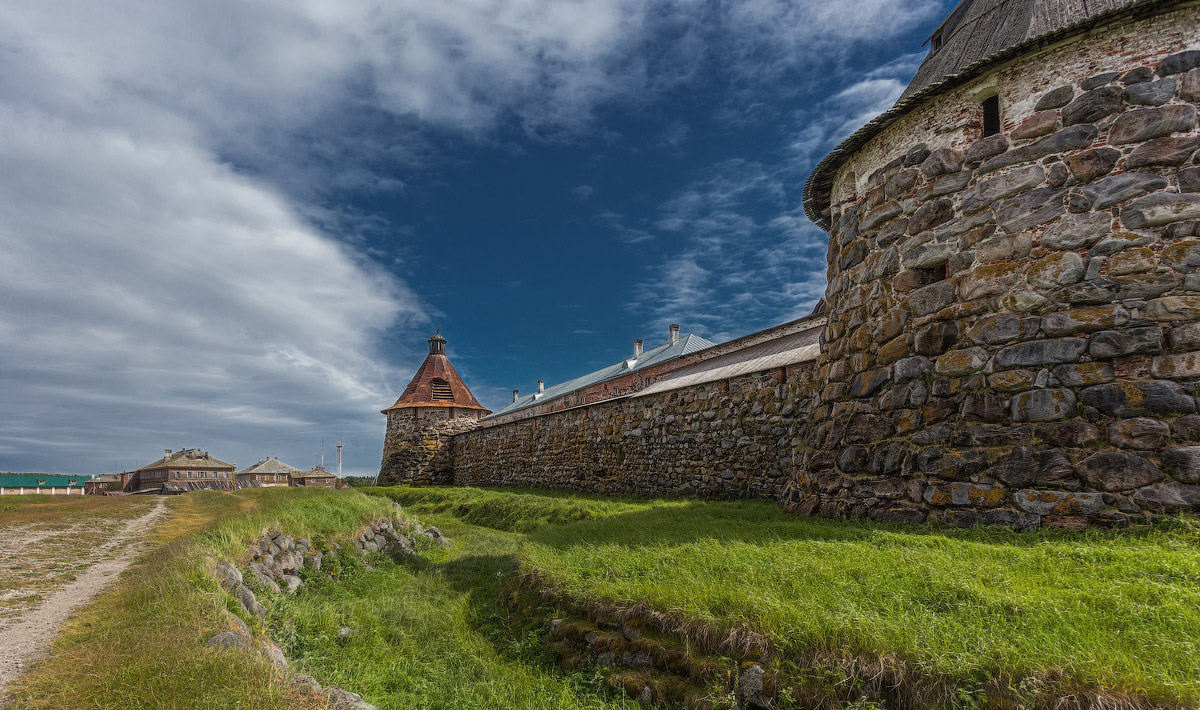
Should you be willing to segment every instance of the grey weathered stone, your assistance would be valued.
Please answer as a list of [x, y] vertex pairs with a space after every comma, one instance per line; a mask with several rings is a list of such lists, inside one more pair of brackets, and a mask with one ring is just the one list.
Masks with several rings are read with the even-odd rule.
[[1049, 221], [1066, 212], [1064, 200], [1065, 190], [1044, 187], [1027, 191], [1002, 203], [997, 210], [997, 223], [1005, 232], [1012, 233], [1031, 228]]
[[1104, 494], [1098, 493], [1027, 489], [1016, 491], [1013, 496], [1014, 503], [1023, 511], [1043, 515], [1090, 515], [1098, 512], [1105, 507]]
[[1125, 452], [1109, 451], [1095, 454], [1078, 463], [1077, 471], [1084, 480], [1091, 485], [1110, 491], [1127, 490], [1141, 487], [1162, 479], [1164, 474], [1150, 461], [1140, 456]]
[[1129, 322], [1130, 318], [1129, 312], [1119, 304], [1087, 308], [1072, 309], [1049, 314], [1042, 319], [1042, 330], [1049, 336], [1055, 337], [1059, 336], [1093, 332], [1120, 326]]
[[376, 710], [375, 706], [366, 702], [360, 694], [354, 693], [338, 688], [327, 688], [324, 692], [330, 706], [336, 710]]
[[1179, 98], [1184, 101], [1195, 103], [1200, 102], [1200, 68], [1190, 70], [1184, 74], [1180, 82], [1179, 91]]
[[1195, 321], [1200, 320], [1200, 296], [1168, 296], [1157, 298], [1149, 302], [1144, 310], [1144, 315], [1152, 320], [1165, 321]]
[[227, 561], [217, 566], [215, 570], [220, 585], [227, 590], [235, 590], [237, 586], [243, 583], [243, 578], [241, 572]]
[[1166, 103], [1172, 99], [1175, 93], [1177, 82], [1173, 77], [1156, 81], [1139, 82], [1126, 87], [1124, 94], [1124, 99], [1128, 104], [1158, 106]]
[[957, 150], [942, 147], [932, 151], [929, 156], [921, 164], [920, 171], [928, 180], [942, 175], [960, 172], [963, 159], [962, 154]]
[[1186, 50], [1169, 55], [1159, 62], [1158, 73], [1161, 76], [1167, 76], [1191, 70], [1200, 67], [1200, 50]]
[[1077, 421], [1058, 422], [1042, 424], [1037, 427], [1037, 436], [1047, 445], [1057, 447], [1066, 447], [1077, 448], [1091, 445], [1099, 441], [1099, 428], [1091, 422]]
[[1037, 163], [994, 178], [978, 183], [964, 192], [962, 198], [962, 210], [967, 213], [973, 213], [990, 206], [999, 200], [1036, 187], [1043, 182], [1045, 175], [1044, 168]]
[[1200, 485], [1192, 485], [1174, 482], [1167, 482], [1161, 484], [1142, 488], [1135, 492], [1133, 496], [1134, 503], [1154, 512], [1178, 512], [1200, 506]]
[[998, 458], [986, 471], [987, 475], [1010, 487], [1017, 487], [1057, 485], [1074, 477], [1074, 468], [1070, 460], [1063, 451], [1054, 448], [1031, 446], [1016, 446], [1009, 455]]
[[1161, 453], [1163, 467], [1172, 478], [1184, 483], [1200, 483], [1200, 446], [1186, 446], [1166, 450]]
[[1107, 435], [1110, 443], [1120, 448], [1140, 450], [1156, 450], [1165, 445], [1171, 433], [1169, 427], [1163, 420], [1146, 417], [1136, 417], [1111, 422], [1108, 426]]
[[1121, 88], [1113, 86], [1108, 86], [1088, 91], [1075, 98], [1062, 109], [1063, 126], [1068, 126], [1091, 123], [1104, 118], [1120, 109], [1123, 93]]
[[1056, 363], [1072, 362], [1076, 360], [1087, 350], [1088, 340], [1081, 338], [1066, 337], [1062, 338], [1028, 341], [1004, 347], [995, 354], [994, 361], [997, 366], [1004, 368], [1038, 366]]
[[1084, 190], [1084, 195], [1092, 202], [1095, 209], [1105, 209], [1119, 203], [1167, 187], [1167, 180], [1158, 174], [1130, 172], [1109, 176], [1094, 183]]
[[1061, 420], [1075, 414], [1076, 397], [1072, 390], [1064, 388], [1049, 388], [1047, 389], [1036, 389], [1021, 393], [1013, 397], [1011, 406], [1013, 422], [1041, 422]]
[[955, 301], [955, 285], [952, 281], [946, 280], [929, 285], [916, 290], [909, 294], [906, 304], [911, 313], [915, 316], [921, 316], [937, 312]]
[[1004, 135], [999, 133], [975, 141], [967, 150], [964, 157], [964, 161], [969, 164], [973, 164], [1002, 153], [1008, 148], [1008, 141]]
[[1109, 133], [1109, 143], [1115, 145], [1140, 142], [1177, 132], [1190, 130], [1196, 125], [1196, 107], [1192, 105], [1179, 104], [1158, 107], [1132, 110], [1124, 113], [1116, 119]]
[[1148, 66], [1140, 66], [1126, 72], [1120, 79], [1121, 83], [1128, 85], [1150, 81], [1156, 76], [1154, 69]]
[[1050, 133], [1058, 128], [1058, 112], [1053, 110], [1047, 110], [1034, 113], [1010, 131], [1009, 136], [1015, 140], [1022, 140], [1039, 137]]
[[1115, 331], [1103, 331], [1095, 333], [1090, 339], [1089, 354], [1093, 359], [1108, 359], [1133, 355], [1157, 355], [1163, 352], [1163, 340], [1162, 329], [1156, 326], [1147, 326]]
[[922, 204], [909, 218], [909, 234], [916, 234], [933, 228], [945, 223], [954, 217], [953, 203], [949, 200], [941, 199]]
[[1190, 193], [1200, 192], [1200, 167], [1193, 167], [1180, 170], [1176, 173], [1180, 191]]
[[1001, 314], [982, 318], [967, 331], [967, 337], [977, 344], [988, 345], [1008, 342], [1019, 339], [1031, 339], [1036, 335], [1040, 327], [1040, 319], [1035, 317]]
[[1001, 260], [1011, 260], [1023, 258], [1030, 253], [1032, 246], [1032, 235], [1026, 232], [1013, 235], [1001, 234], [988, 238], [975, 245], [975, 252], [978, 263], [983, 264]]
[[901, 256], [901, 263], [905, 269], [914, 269], [927, 268], [945, 263], [953, 255], [961, 250], [956, 242], [928, 242], [910, 249]]
[[1049, 249], [1062, 250], [1072, 250], [1091, 244], [1110, 233], [1112, 217], [1105, 213], [1072, 214], [1066, 215], [1047, 228], [1040, 240], [1041, 245]]
[[283, 582], [288, 593], [294, 593], [304, 584], [298, 576], [288, 574], [283, 576], [281, 581]]
[[1167, 193], [1157, 193], [1141, 197], [1121, 210], [1121, 222], [1130, 229], [1159, 226], [1168, 223], [1187, 220], [1200, 219], [1200, 194], [1190, 193], [1177, 194]]
[[1099, 130], [1093, 125], [1077, 125], [1068, 127], [1040, 139], [1031, 144], [1016, 148], [988, 159], [979, 167], [978, 172], [981, 174], [1027, 162], [1031, 162], [1052, 154], [1088, 148], [1099, 134]]
[[928, 358], [916, 356], [898, 360], [893, 367], [895, 381], [900, 382], [923, 377], [932, 370], [932, 363]]
[[267, 616], [267, 611], [257, 600], [253, 592], [243, 584], [239, 584], [234, 590], [241, 604], [246, 611], [254, 616], [263, 617]]
[[1121, 156], [1120, 151], [1110, 147], [1103, 146], [1065, 156], [1064, 161], [1074, 178], [1080, 183], [1088, 183], [1112, 171]]
[[1092, 247], [1086, 255], [1090, 259], [1111, 255], [1127, 249], [1145, 246], [1155, 242], [1156, 238], [1153, 234], [1128, 232], [1117, 232], [1103, 238]]
[[1112, 71], [1099, 73], [1084, 79], [1080, 82], [1080, 86], [1083, 90], [1088, 91], [1112, 82], [1116, 80], [1121, 76], [1121, 72]]
[[1057, 288], [1079, 282], [1083, 277], [1086, 266], [1082, 256], [1075, 252], [1069, 251], [1060, 251], [1043, 258], [1033, 264], [1030, 268], [1027, 276], [1030, 283], [1043, 288]]
[[1067, 105], [1074, 96], [1074, 87], [1070, 85], [1064, 85], [1050, 91], [1041, 96], [1034, 108], [1035, 111], [1060, 108]]
[[757, 664], [753, 664], [739, 673], [737, 682], [736, 695], [740, 707], [756, 710], [767, 710], [774, 707], [773, 703], [764, 691], [764, 681], [765, 671]]
[[225, 630], [211, 637], [205, 642], [204, 646], [208, 648], [250, 650], [252, 647], [252, 642], [249, 636], [236, 630]]
[[1124, 165], [1124, 169], [1129, 170], [1158, 165], [1166, 165], [1175, 166], [1182, 165], [1188, 161], [1200, 146], [1200, 137], [1195, 136], [1173, 137], [1169, 136], [1154, 139], [1139, 145], [1127, 158]]
[[1195, 272], [1200, 266], [1200, 239], [1185, 239], [1166, 246], [1160, 253], [1160, 259], [1162, 263], [1178, 271], [1188, 273]]
[[1181, 414], [1190, 414], [1196, 411], [1195, 400], [1184, 391], [1180, 385], [1172, 381], [1146, 380], [1103, 384], [1088, 387], [1080, 392], [1080, 401], [1085, 405], [1094, 407], [1107, 416], [1126, 418], [1130, 417]]
[[939, 355], [947, 351], [959, 340], [959, 324], [955, 321], [944, 321], [931, 324], [917, 331], [914, 338], [914, 351], [921, 355]]

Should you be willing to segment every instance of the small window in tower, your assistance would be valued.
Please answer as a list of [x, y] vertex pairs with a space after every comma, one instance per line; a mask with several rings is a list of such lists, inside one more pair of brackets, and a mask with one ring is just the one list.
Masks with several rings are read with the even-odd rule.
[[930, 53], [932, 54], [937, 52], [943, 45], [943, 31], [939, 28], [930, 38]]
[[983, 118], [983, 136], [990, 136], [1000, 133], [1001, 127], [999, 97], [998, 95], [994, 95], [987, 98], [982, 101]]
[[453, 400], [453, 393], [448, 382], [439, 378], [434, 378], [431, 382], [431, 398], [434, 400]]
[[921, 287], [945, 280], [947, 277], [947, 264], [944, 262], [940, 264], [925, 268], [921, 268], [915, 269], [918, 287]]

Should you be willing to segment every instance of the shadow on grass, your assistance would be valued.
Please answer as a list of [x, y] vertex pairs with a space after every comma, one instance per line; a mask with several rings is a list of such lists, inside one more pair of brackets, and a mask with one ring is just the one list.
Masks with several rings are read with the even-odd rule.
[[692, 501], [620, 513], [599, 520], [585, 520], [558, 526], [543, 526], [529, 532], [526, 537], [530, 542], [558, 549], [576, 546], [613, 544], [631, 548], [682, 545], [702, 540], [756, 545], [792, 541], [868, 541], [880, 546], [899, 544], [938, 544], [938, 540], [1027, 548], [1044, 544], [1067, 543], [1074, 545], [1107, 541], [1143, 539], [1150, 542], [1160, 538], [1189, 539], [1200, 545], [1200, 520], [1188, 517], [1164, 520], [1153, 525], [1127, 529], [1076, 531], [1046, 528], [1025, 532], [999, 527], [959, 528], [936, 524], [910, 525], [855, 519], [800, 518], [784, 511], [772, 502], [764, 501]]

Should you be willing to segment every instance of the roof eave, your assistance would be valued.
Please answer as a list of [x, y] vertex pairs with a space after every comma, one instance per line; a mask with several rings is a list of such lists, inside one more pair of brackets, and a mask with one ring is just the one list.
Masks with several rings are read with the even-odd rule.
[[1170, 7], [1194, 4], [1200, 0], [1147, 0], [1098, 14], [1012, 46], [967, 66], [955, 74], [948, 75], [900, 101], [858, 129], [823, 158], [811, 172], [803, 192], [802, 202], [806, 216], [827, 232], [831, 225], [829, 217], [830, 203], [829, 197], [834, 175], [845, 161], [897, 119], [935, 96], [969, 81], [1023, 54], [1055, 44], [1100, 25], [1116, 21], [1147, 17]]

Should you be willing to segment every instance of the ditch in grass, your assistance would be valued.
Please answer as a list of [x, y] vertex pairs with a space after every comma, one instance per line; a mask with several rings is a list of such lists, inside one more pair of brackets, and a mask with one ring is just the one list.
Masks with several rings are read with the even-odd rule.
[[[613, 502], [582, 496], [554, 496], [461, 489], [395, 489], [386, 495], [409, 502], [411, 513], [440, 509], [505, 529], [529, 529], [518, 556], [523, 573], [540, 596], [591, 618], [645, 615], [668, 628], [715, 640], [710, 651], [732, 653], [747, 639], [762, 639], [785, 694], [791, 681], [806, 704], [814, 701], [806, 689], [813, 676], [843, 678], [843, 690], [872, 677], [893, 687], [877, 693], [890, 704], [913, 707], [991, 705], [1036, 707], [1059, 702], [1078, 707], [1195, 707], [1200, 700], [1200, 521], [1179, 517], [1142, 530], [1073, 532], [892, 526], [873, 522], [794, 518], [768, 502]], [[548, 509], [583, 506], [589, 511], [570, 524], [530, 526], [506, 516], [478, 514], [481, 507], [502, 509], [505, 496], [539, 521], [559, 515]]]

